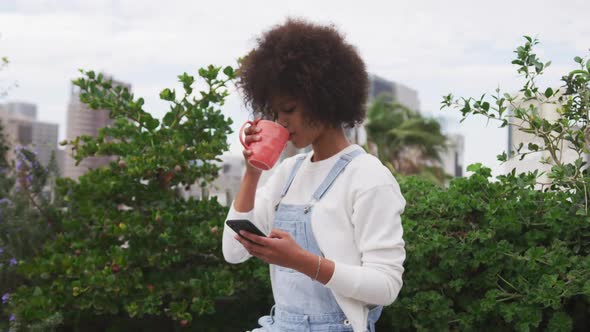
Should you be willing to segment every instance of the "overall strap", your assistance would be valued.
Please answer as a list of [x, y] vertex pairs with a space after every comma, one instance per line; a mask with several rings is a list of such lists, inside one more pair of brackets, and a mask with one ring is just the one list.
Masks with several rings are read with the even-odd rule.
[[342, 155], [333, 167], [328, 175], [321, 184], [318, 188], [313, 195], [313, 200], [318, 202], [327, 191], [339, 175], [350, 162], [356, 157], [360, 155], [365, 153], [363, 149], [358, 149], [346, 154]]
[[306, 156], [305, 155], [297, 158], [295, 164], [292, 169], [291, 173], [286, 184], [285, 185], [281, 194], [281, 199], [286, 195], [293, 181], [295, 176]]

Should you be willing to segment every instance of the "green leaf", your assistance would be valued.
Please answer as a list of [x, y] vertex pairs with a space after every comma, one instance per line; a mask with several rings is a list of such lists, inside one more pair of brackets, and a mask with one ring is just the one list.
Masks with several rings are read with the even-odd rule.
[[526, 89], [524, 92], [525, 97], [530, 98], [532, 97], [532, 93], [530, 89]]
[[546, 95], [544, 96], [548, 98], [551, 97], [553, 95], [553, 91], [552, 88], [547, 88], [545, 91], [544, 95]]
[[580, 74], [585, 76], [589, 73], [584, 70], [574, 70], [570, 72], [570, 75]]
[[33, 295], [39, 297], [37, 296], [42, 296], [43, 294], [43, 292], [40, 287], [36, 286], [34, 290]]
[[483, 165], [480, 163], [474, 163], [476, 164], [472, 164], [467, 167], [467, 171], [472, 172], [476, 172], [481, 169]]
[[160, 94], [160, 98], [163, 100], [170, 101], [174, 101], [175, 99], [175, 95], [174, 91], [169, 90], [171, 89], [165, 88]]
[[147, 121], [145, 125], [148, 130], [152, 130], [156, 129], [159, 125], [160, 124], [159, 120], [155, 119], [152, 118]]
[[168, 127], [172, 124], [175, 119], [175, 112], [171, 111], [164, 116], [163, 121], [164, 125], [168, 126]]
[[224, 74], [229, 77], [234, 77], [234, 69], [230, 66], [226, 66], [223, 71]]
[[574, 60], [577, 64], [578, 63], [582, 64], [583, 59], [581, 57], [577, 56], [574, 58]]

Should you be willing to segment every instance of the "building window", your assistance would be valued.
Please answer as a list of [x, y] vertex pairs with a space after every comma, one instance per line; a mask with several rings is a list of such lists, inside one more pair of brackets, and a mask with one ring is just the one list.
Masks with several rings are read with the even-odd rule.
[[18, 129], [18, 142], [22, 145], [28, 145], [32, 143], [32, 126], [30, 125], [19, 124]]
[[463, 169], [462, 165], [459, 164], [459, 157], [458, 152], [455, 152], [454, 155], [455, 163], [454, 161], [455, 167], [455, 177], [462, 177], [463, 175]]

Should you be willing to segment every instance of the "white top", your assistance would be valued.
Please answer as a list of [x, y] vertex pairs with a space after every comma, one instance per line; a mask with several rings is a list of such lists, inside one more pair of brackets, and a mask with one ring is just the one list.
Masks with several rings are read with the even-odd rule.
[[[311, 217], [313, 232], [320, 249], [325, 257], [335, 262], [335, 270], [333, 276], [325, 286], [331, 289], [338, 303], [351, 322], [355, 331], [364, 331], [367, 323], [368, 307], [372, 305], [389, 305], [395, 300], [402, 286], [403, 265], [405, 254], [401, 217], [406, 203], [400, 191], [399, 185], [391, 173], [375, 156], [364, 153], [353, 159], [335, 181], [320, 201], [314, 204]], [[274, 207], [279, 201], [283, 189], [298, 156], [284, 159], [262, 188], [257, 189], [254, 209], [244, 213], [236, 212], [232, 203], [227, 219], [249, 219], [265, 233], [270, 233], [275, 213]], [[285, 204], [303, 205], [309, 203], [313, 194], [342, 155], [362, 148], [357, 145], [351, 145], [330, 158], [311, 163], [313, 151], [307, 154], [286, 195], [281, 202]], [[234, 237], [236, 233], [226, 225], [223, 235], [223, 255], [227, 262], [235, 264], [243, 262], [252, 257]], [[274, 286], [273, 269], [270, 269], [272, 285]]]

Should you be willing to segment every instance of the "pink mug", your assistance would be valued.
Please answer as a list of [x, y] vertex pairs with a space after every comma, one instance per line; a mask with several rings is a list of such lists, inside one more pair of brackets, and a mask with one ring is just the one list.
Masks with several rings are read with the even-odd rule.
[[[271, 169], [279, 158], [289, 139], [289, 131], [281, 125], [272, 121], [257, 119], [259, 120], [245, 122], [240, 129], [239, 136], [241, 144], [253, 153], [248, 158], [248, 162], [253, 166], [262, 170], [267, 170]], [[256, 135], [260, 136], [260, 141], [251, 142], [248, 146], [243, 139], [243, 131], [247, 123], [261, 129]]]

